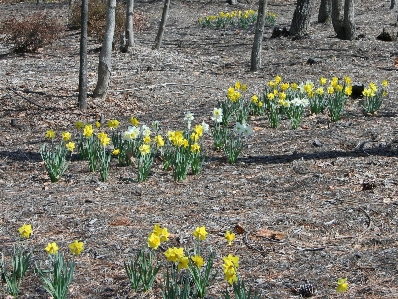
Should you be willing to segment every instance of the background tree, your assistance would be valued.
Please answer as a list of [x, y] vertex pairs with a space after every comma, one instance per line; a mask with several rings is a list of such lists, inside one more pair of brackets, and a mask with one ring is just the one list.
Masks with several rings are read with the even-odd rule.
[[259, 0], [259, 4], [257, 21], [256, 26], [254, 39], [251, 56], [251, 71], [257, 71], [260, 67], [261, 69], [261, 58], [262, 44], [264, 28], [265, 24], [265, 20], [267, 5], [267, 0]]
[[160, 23], [157, 35], [155, 41], [154, 49], [155, 49], [159, 50], [161, 46], [162, 41], [166, 25], [171, 0], [165, 0], [162, 14], [162, 18]]
[[332, 0], [321, 0], [318, 15], [318, 23], [325, 23], [331, 20], [331, 16]]
[[292, 35], [303, 36], [308, 33], [308, 28], [310, 23], [310, 19], [314, 0], [297, 0], [297, 2], [292, 21], [291, 26], [289, 31], [291, 36]]
[[127, 52], [129, 47], [132, 47], [134, 43], [133, 21], [134, 0], [127, 0], [126, 7], [126, 15], [125, 28], [124, 37], [122, 40], [121, 52]]
[[101, 50], [99, 57], [98, 74], [98, 78], [96, 87], [93, 93], [93, 96], [99, 98], [103, 98], [106, 96], [109, 86], [110, 79], [111, 73], [111, 63], [112, 45], [114, 33], [115, 25], [115, 20], [116, 0], [108, 0], [106, 18], [106, 28]]
[[354, 0], [332, 0], [332, 22], [334, 30], [338, 38], [350, 40], [354, 39], [355, 35], [354, 9]]
[[88, 11], [88, 0], [82, 0], [81, 13], [81, 28], [80, 51], [80, 57], [79, 80], [79, 87], [78, 104], [80, 109], [85, 110], [87, 109], [87, 33]]

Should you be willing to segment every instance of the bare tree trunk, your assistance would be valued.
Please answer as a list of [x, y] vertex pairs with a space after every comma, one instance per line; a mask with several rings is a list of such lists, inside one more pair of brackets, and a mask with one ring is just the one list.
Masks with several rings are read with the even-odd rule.
[[97, 98], [104, 98], [107, 93], [109, 85], [111, 72], [111, 63], [112, 45], [114, 33], [115, 25], [115, 18], [116, 0], [108, 0], [107, 12], [106, 17], [106, 28], [101, 51], [99, 56], [98, 75], [98, 79], [96, 87], [92, 95]]
[[291, 25], [289, 32], [290, 32], [290, 35], [294, 35], [303, 36], [308, 33], [308, 27], [309, 27], [312, 8], [314, 0], [297, 0], [297, 4], [294, 13]]
[[153, 48], [158, 50], [160, 49], [166, 25], [168, 14], [171, 0], [165, 0], [163, 9], [162, 18], [159, 27], [157, 35], [155, 40], [155, 44]]
[[133, 22], [134, 1], [135, 0], [129, 0], [127, 1], [126, 14], [125, 31], [126, 47], [126, 51], [129, 49], [127, 48], [133, 46], [134, 42]]
[[321, 0], [318, 16], [318, 23], [325, 23], [331, 20], [331, 16], [332, 0]]
[[231, 5], [237, 5], [238, 3], [238, 1], [236, 0], [228, 0], [228, 3]]
[[391, 0], [390, 9], [394, 9], [396, 2], [396, 0]]
[[251, 70], [252, 72], [257, 71], [260, 67], [261, 69], [261, 58], [262, 44], [264, 28], [265, 24], [265, 20], [267, 5], [267, 0], [259, 0], [259, 4], [257, 21], [256, 26], [254, 39], [252, 51], [251, 56]]
[[342, 38], [343, 39], [345, 37], [344, 20], [343, 4], [343, 0], [332, 0], [332, 22], [334, 30], [337, 35], [338, 38]]
[[355, 37], [355, 31], [354, 12], [354, 0], [345, 0], [344, 11], [344, 23], [345, 39], [348, 40], [353, 40]]
[[80, 58], [79, 81], [79, 88], [78, 103], [79, 109], [83, 110], [87, 110], [87, 33], [88, 11], [88, 0], [82, 0], [81, 13], [81, 28], [80, 51]]

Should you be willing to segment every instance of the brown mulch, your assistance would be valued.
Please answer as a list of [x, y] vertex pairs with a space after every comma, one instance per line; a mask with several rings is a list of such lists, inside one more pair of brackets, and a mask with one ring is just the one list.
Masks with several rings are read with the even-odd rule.
[[[356, 1], [357, 33], [364, 36], [351, 42], [335, 39], [331, 25], [317, 24], [315, 10], [309, 38], [297, 40], [286, 38], [270, 39], [272, 28], [266, 27], [261, 72], [249, 73], [249, 64], [253, 29], [199, 29], [195, 24], [198, 17], [234, 9], [222, 2], [173, 2], [161, 51], [152, 50], [163, 2], [136, 3], [135, 7], [145, 18], [148, 28], [135, 34], [136, 44], [129, 54], [114, 52], [112, 82], [107, 100], [89, 99], [89, 109], [84, 113], [77, 109], [79, 31], [66, 31], [61, 39], [36, 54], [12, 54], [5, 44], [0, 44], [0, 217], [0, 249], [8, 258], [18, 237], [16, 229], [24, 223], [31, 223], [35, 232], [29, 242], [34, 250], [34, 261], [38, 262], [46, 257], [43, 248], [50, 242], [56, 242], [65, 253], [69, 243], [76, 239], [84, 241], [86, 249], [78, 259], [69, 298], [161, 298], [159, 283], [147, 294], [132, 293], [122, 264], [146, 244], [146, 238], [157, 222], [172, 232], [171, 246], [193, 247], [191, 233], [196, 226], [206, 226], [209, 234], [204, 246], [216, 252], [217, 283], [211, 287], [207, 298], [219, 298], [226, 285], [222, 278], [221, 258], [229, 253], [240, 256], [240, 274], [248, 284], [260, 290], [264, 298], [298, 298], [292, 290], [309, 281], [317, 288], [316, 298], [396, 298], [398, 298], [398, 242], [397, 223], [398, 219], [397, 96], [398, 69], [393, 64], [398, 55], [396, 43], [376, 40], [383, 28], [395, 35], [397, 10], [389, 10], [389, 1]], [[255, 128], [247, 148], [235, 165], [228, 164], [223, 153], [212, 150], [210, 136], [206, 137], [206, 162], [201, 173], [178, 183], [173, 181], [171, 172], [163, 171], [157, 163], [146, 183], [137, 183], [136, 167], [118, 167], [113, 160], [108, 182], [100, 182], [98, 173], [90, 173], [86, 162], [72, 161], [67, 172], [60, 182], [51, 185], [38, 150], [45, 141], [44, 132], [50, 128], [74, 132], [74, 121], [95, 122], [102, 114], [107, 119], [118, 118], [126, 129], [130, 116], [136, 116], [144, 125], [158, 119], [164, 131], [182, 128], [184, 114], [188, 111], [194, 113], [195, 121], [211, 123], [210, 115], [218, 100], [224, 98], [227, 88], [237, 80], [248, 84], [250, 95], [261, 91], [276, 74], [289, 82], [317, 81], [321, 76], [351, 76], [355, 84], [380, 83], [382, 79], [390, 80], [389, 95], [377, 115], [367, 117], [362, 114], [359, 100], [350, 100], [340, 122], [332, 123], [327, 115], [306, 116], [298, 130], [291, 130], [287, 119], [276, 129], [270, 129], [266, 116], [253, 117], [249, 123]], [[270, 1], [269, 10], [278, 14], [277, 25], [288, 28], [296, 3], [289, 1]], [[31, 270], [22, 286], [20, 298], [48, 298]], [[29, 3], [4, 4], [0, 19], [29, 7], [29, 11], [40, 9]], [[89, 88], [91, 93], [95, 87], [98, 54], [93, 50], [89, 56]], [[347, 294], [335, 295], [334, 288], [338, 277], [347, 277], [350, 284]], [[67, 14], [66, 4], [42, 4], [65, 18]], [[241, 232], [230, 248], [223, 239], [225, 230]], [[256, 8], [256, 3], [241, 2], [240, 9]], [[310, 57], [319, 62], [312, 65], [306, 63]], [[99, 45], [91, 41], [88, 48], [96, 49]]]

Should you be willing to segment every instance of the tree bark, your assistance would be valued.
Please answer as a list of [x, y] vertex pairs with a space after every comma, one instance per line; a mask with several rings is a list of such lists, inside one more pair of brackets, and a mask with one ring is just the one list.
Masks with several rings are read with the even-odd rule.
[[345, 37], [344, 21], [343, 0], [332, 0], [332, 22], [334, 30], [338, 38], [344, 39]]
[[329, 22], [331, 18], [331, 14], [332, 0], [321, 0], [318, 16], [318, 23], [325, 23]]
[[344, 9], [344, 28], [345, 34], [344, 38], [347, 40], [353, 40], [355, 37], [355, 31], [354, 12], [354, 0], [345, 0]]
[[314, 0], [297, 0], [296, 9], [295, 9], [290, 29], [289, 31], [292, 36], [296, 35], [299, 36], [304, 36], [308, 31], [308, 27], [309, 27], [312, 8]]
[[256, 71], [261, 68], [261, 59], [262, 43], [265, 23], [265, 19], [267, 6], [267, 0], [259, 0], [259, 4], [257, 21], [256, 26], [254, 39], [251, 56], [251, 70], [252, 72]]
[[98, 79], [96, 87], [92, 95], [97, 98], [105, 98], [108, 90], [110, 80], [111, 70], [111, 63], [112, 45], [114, 33], [115, 25], [115, 20], [116, 0], [108, 0], [107, 12], [106, 17], [106, 28], [101, 51], [99, 56], [98, 75]]
[[162, 18], [160, 23], [157, 35], [155, 40], [155, 44], [153, 48], [159, 50], [161, 46], [162, 41], [166, 25], [171, 0], [165, 0], [162, 14]]
[[394, 9], [396, 2], [396, 0], [391, 0], [390, 9]]
[[82, 0], [81, 13], [81, 28], [80, 51], [80, 57], [79, 80], [79, 88], [78, 103], [79, 109], [83, 110], [87, 110], [87, 33], [88, 11], [88, 0]]
[[126, 50], [128, 50], [128, 47], [132, 47], [134, 43], [133, 21], [134, 1], [134, 0], [129, 0], [127, 1], [126, 12], [125, 33], [126, 45]]

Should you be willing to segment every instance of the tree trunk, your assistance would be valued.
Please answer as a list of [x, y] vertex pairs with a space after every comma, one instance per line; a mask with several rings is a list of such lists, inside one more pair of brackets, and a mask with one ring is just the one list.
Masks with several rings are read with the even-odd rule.
[[390, 9], [394, 9], [396, 2], [396, 0], [391, 0]]
[[264, 28], [265, 24], [265, 20], [267, 5], [267, 0], [259, 0], [259, 4], [257, 21], [256, 26], [254, 39], [252, 51], [251, 56], [251, 70], [252, 72], [257, 71], [260, 67], [261, 69], [261, 58], [262, 44]]
[[79, 109], [83, 110], [87, 110], [87, 33], [88, 11], [88, 0], [82, 0], [81, 13], [81, 28], [80, 51], [80, 58], [79, 81], [79, 88], [78, 103]]
[[311, 12], [312, 10], [313, 0], [297, 0], [297, 4], [294, 13], [290, 29], [290, 35], [304, 36], [308, 32], [308, 28], [310, 23]]
[[318, 23], [325, 23], [329, 22], [331, 18], [331, 14], [332, 0], [321, 0], [318, 16]]
[[133, 20], [134, 0], [129, 0], [127, 1], [126, 14], [125, 30], [126, 48], [126, 52], [128, 49], [128, 47], [132, 47], [134, 43], [133, 21]]
[[337, 37], [342, 39], [345, 37], [344, 20], [343, 4], [343, 0], [332, 0], [332, 22], [334, 30], [337, 35]]
[[92, 95], [97, 98], [105, 98], [108, 90], [110, 80], [111, 70], [111, 63], [112, 45], [114, 33], [115, 25], [115, 18], [116, 0], [108, 0], [108, 3], [106, 17], [106, 28], [101, 51], [99, 56], [98, 75], [98, 79], [96, 87]]
[[354, 0], [345, 0], [344, 9], [344, 23], [345, 39], [348, 40], [353, 40], [355, 37], [355, 32], [354, 13]]
[[168, 14], [171, 0], [165, 0], [163, 9], [162, 18], [159, 27], [157, 35], [155, 40], [155, 44], [153, 48], [158, 50], [160, 49], [166, 25]]

